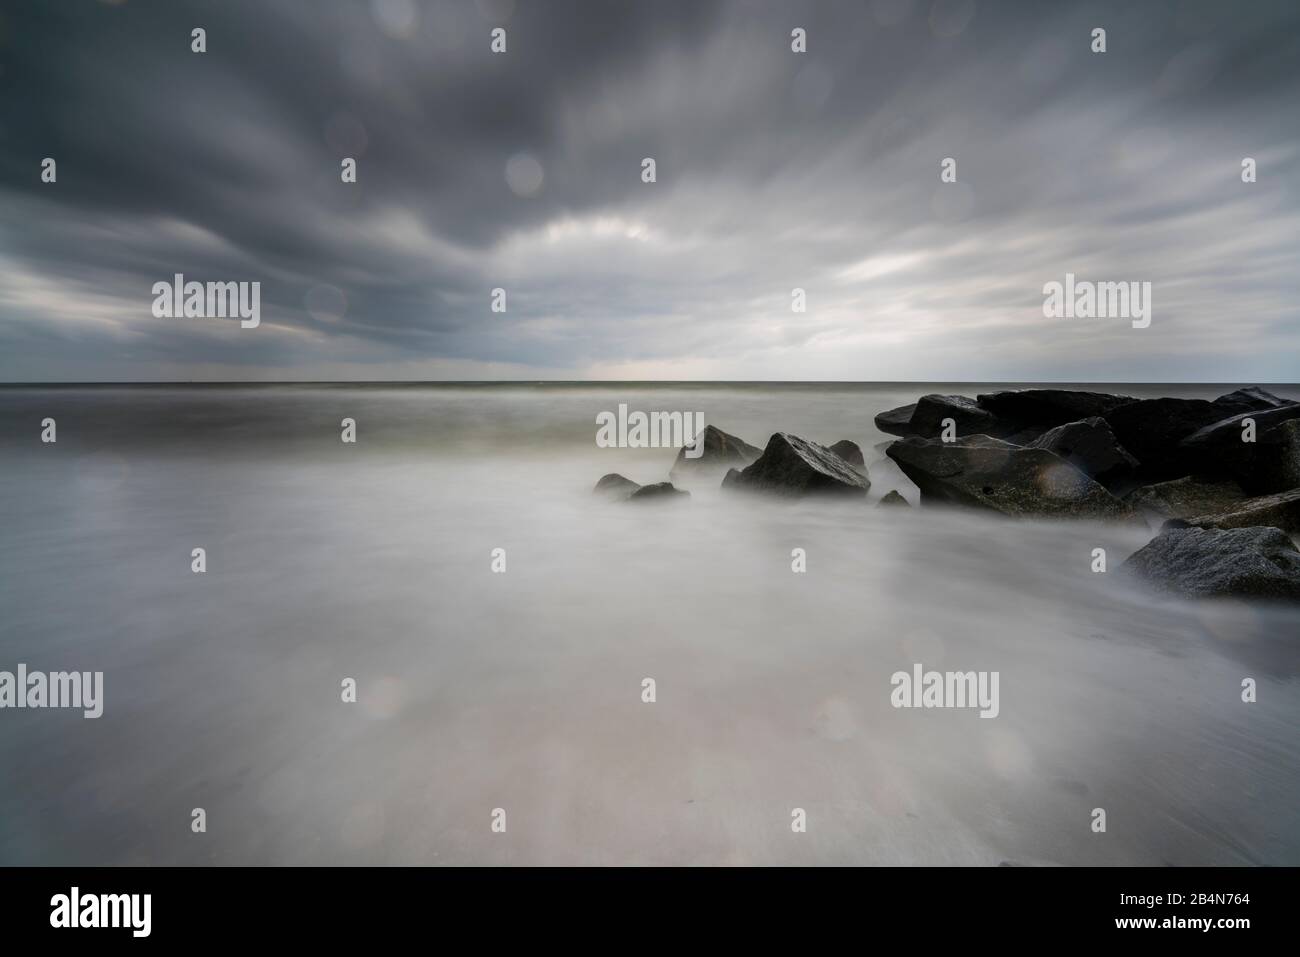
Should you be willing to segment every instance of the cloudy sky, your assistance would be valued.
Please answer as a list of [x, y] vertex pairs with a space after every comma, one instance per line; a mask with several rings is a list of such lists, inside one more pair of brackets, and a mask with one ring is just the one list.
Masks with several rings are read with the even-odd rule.
[[[1072, 3], [947, 0], [768, 2], [761, 0], [261, 0], [184, 3], [161, 0], [18, 2], [0, 8], [0, 381], [363, 379], [750, 379], [1092, 381], [1297, 381], [1300, 373], [1300, 5], [1292, 0]], [[154, 318], [151, 286], [180, 272], [188, 279], [261, 281], [262, 324]], [[1153, 322], [1043, 318], [1043, 285], [1069, 272], [1083, 279], [1153, 283]], [[342, 157], [358, 159], [358, 183], [340, 182]], [[1258, 183], [1241, 182], [1242, 157], [1258, 161]], [[207, 53], [190, 52], [192, 28], [207, 29]], [[1107, 53], [1090, 52], [1092, 28], [1107, 29]], [[57, 183], [41, 183], [42, 158], [57, 159]], [[943, 158], [957, 159], [957, 183], [939, 181]], [[507, 289], [507, 313], [490, 311], [492, 288]], [[507, 29], [507, 53], [491, 52], [490, 31]], [[657, 183], [641, 182], [642, 158], [656, 158]], [[791, 52], [793, 28], [807, 30], [807, 53]], [[806, 289], [807, 312], [791, 311], [793, 288]]]

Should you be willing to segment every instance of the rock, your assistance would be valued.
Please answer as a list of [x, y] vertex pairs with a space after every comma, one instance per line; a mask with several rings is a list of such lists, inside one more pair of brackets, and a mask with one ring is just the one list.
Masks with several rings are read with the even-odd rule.
[[877, 429], [887, 434], [902, 436], [914, 435], [910, 422], [917, 407], [917, 403], [913, 403], [877, 414], [874, 418], [874, 423]]
[[[1268, 410], [1242, 413], [1204, 427], [1183, 440], [1181, 447], [1184, 458], [1193, 463], [1198, 471], [1228, 476], [1238, 481], [1249, 492], [1262, 495], [1300, 486], [1300, 404], [1294, 404]], [[1243, 442], [1244, 424], [1247, 418], [1255, 422], [1255, 442]]]
[[1300, 532], [1300, 488], [1277, 494], [1252, 498], [1239, 502], [1227, 509], [1187, 518], [1185, 523], [1190, 526], [1222, 529], [1255, 526], [1272, 526], [1291, 533]]
[[1183, 519], [1228, 510], [1246, 498], [1245, 493], [1235, 481], [1187, 476], [1178, 479], [1141, 487], [1124, 499], [1135, 509], [1165, 518]]
[[1112, 410], [1136, 400], [1129, 397], [1091, 392], [1053, 389], [1028, 389], [977, 395], [978, 404], [1005, 422], [1014, 423], [1018, 430], [1028, 426], [1047, 428], [1093, 417], [1104, 417]]
[[855, 443], [849, 440], [841, 440], [828, 447], [830, 451], [837, 455], [859, 471], [865, 471], [865, 460], [861, 448]]
[[877, 506], [897, 506], [910, 507], [910, 503], [896, 490], [890, 490], [877, 504]]
[[943, 419], [953, 418], [958, 436], [977, 434], [991, 434], [997, 430], [997, 422], [993, 414], [979, 407], [974, 400], [960, 395], [947, 395], [932, 394], [921, 397], [910, 422], [911, 434], [927, 438], [939, 438], [943, 427]]
[[865, 495], [870, 485], [869, 481], [840, 457], [825, 447], [790, 434], [780, 432], [773, 435], [758, 460], [734, 476], [730, 474], [724, 479], [723, 487], [759, 491], [788, 496], [798, 496], [814, 494]]
[[1129, 514], [1127, 508], [1101, 485], [1048, 450], [1021, 448], [989, 436], [975, 435], [950, 443], [913, 437], [893, 443], [886, 453], [920, 489], [923, 504], [932, 501], [980, 507], [1009, 515], [1116, 518]]
[[688, 491], [676, 489], [671, 482], [661, 482], [641, 486], [629, 496], [628, 501], [653, 501], [676, 500], [691, 496]]
[[1125, 569], [1163, 591], [1188, 596], [1204, 597], [1235, 596], [1300, 601], [1300, 553], [1285, 533], [1278, 528], [1257, 526], [1231, 529], [1167, 528], [1124, 562]]
[[1213, 404], [1227, 410], [1227, 415], [1278, 408], [1293, 404], [1290, 400], [1283, 399], [1257, 386], [1253, 386], [1234, 391], [1214, 399]]
[[732, 468], [727, 471], [722, 480], [720, 487], [724, 489], [733, 488], [737, 487], [739, 478], [741, 474], [739, 470]]
[[593, 493], [598, 494], [616, 500], [625, 500], [642, 487], [638, 484], [616, 473], [609, 473], [602, 477], [593, 488]]
[[696, 458], [687, 457], [685, 448], [681, 449], [669, 474], [673, 480], [687, 476], [693, 472], [704, 472], [719, 471], [728, 467], [749, 465], [760, 456], [761, 450], [711, 425], [707, 425], [697, 440], [696, 446], [702, 446], [702, 453]]
[[1028, 443], [1026, 447], [1047, 449], [1104, 485], [1112, 486], [1128, 478], [1138, 465], [1137, 460], [1119, 445], [1107, 422], [1098, 416], [1054, 427], [1036, 439]]
[[1207, 400], [1195, 399], [1160, 398], [1139, 400], [1113, 409], [1104, 416], [1120, 444], [1139, 461], [1141, 475], [1155, 480], [1173, 478], [1199, 471], [1179, 444], [1185, 438], [1207, 425], [1221, 420], [1224, 408]]

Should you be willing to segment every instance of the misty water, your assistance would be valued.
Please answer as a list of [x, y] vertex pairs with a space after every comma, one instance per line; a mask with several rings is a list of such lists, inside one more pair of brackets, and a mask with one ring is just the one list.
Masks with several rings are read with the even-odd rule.
[[[1300, 611], [1266, 605], [1161, 599], [1123, 576], [1119, 564], [1155, 532], [1146, 526], [1018, 521], [942, 509], [877, 509], [873, 502], [895, 487], [915, 504], [917, 491], [877, 450], [872, 415], [929, 391], [988, 392], [985, 386], [549, 385], [536, 386], [0, 388], [0, 669], [104, 671], [104, 716], [57, 710], [0, 710], [0, 864], [1001, 864], [1300, 864]], [[590, 487], [608, 471], [643, 482], [664, 480], [675, 451], [597, 448], [595, 416], [624, 402], [632, 409], [690, 411], [760, 447], [776, 429], [825, 443], [852, 438], [866, 453], [872, 485], [869, 501], [775, 502], [690, 484], [691, 500], [648, 506], [595, 501]], [[893, 709], [889, 676], [918, 662], [927, 669], [1000, 672], [1000, 711]], [[1233, 388], [1160, 386], [1109, 391], [1212, 397]], [[40, 443], [40, 421], [56, 418], [58, 443]], [[340, 442], [342, 417], [357, 420], [357, 444]], [[207, 549], [207, 573], [191, 573], [191, 549]], [[1106, 547], [1110, 571], [1094, 575], [1091, 552]], [[807, 550], [807, 573], [791, 573], [791, 549]], [[1258, 702], [1241, 702], [1242, 678], [1258, 681]], [[191, 833], [191, 809], [207, 811], [207, 833]], [[340, 682], [357, 679], [357, 703], [341, 702]], [[791, 832], [794, 807], [807, 810], [807, 834]], [[506, 549], [507, 572], [491, 573], [492, 549]], [[491, 832], [492, 809], [506, 809], [507, 833]], [[641, 702], [644, 677], [656, 679], [656, 703]], [[1107, 832], [1092, 833], [1093, 808], [1106, 810]]]

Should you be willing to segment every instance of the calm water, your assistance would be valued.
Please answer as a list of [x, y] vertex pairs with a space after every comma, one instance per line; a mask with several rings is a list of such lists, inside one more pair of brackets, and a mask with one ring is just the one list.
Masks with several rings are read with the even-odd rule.
[[[647, 508], [595, 503], [589, 489], [604, 472], [662, 481], [673, 451], [597, 449], [594, 416], [604, 409], [689, 410], [759, 446], [778, 428], [819, 441], [857, 440], [871, 464], [872, 501], [895, 487], [915, 502], [915, 490], [877, 451], [872, 415], [937, 387], [895, 386], [548, 386], [0, 389], [0, 669], [105, 671], [104, 717], [61, 711], [0, 710], [0, 864], [257, 863], [1037, 864], [1300, 864], [1300, 613], [1264, 607], [1157, 600], [1113, 572], [1150, 534], [1145, 528], [1015, 522], [945, 511], [881, 510], [858, 503], [773, 504], [693, 486], [691, 501]], [[934, 669], [1000, 671], [1000, 716], [891, 708], [889, 676], [917, 662]], [[1114, 388], [1132, 394], [1217, 395], [1231, 388]], [[1093, 547], [1109, 549], [1111, 574], [1090, 573]], [[358, 444], [338, 441], [343, 416], [358, 420]], [[39, 443], [43, 417], [58, 419], [57, 445]], [[207, 548], [208, 573], [190, 573], [190, 550]], [[807, 809], [808, 833], [790, 833], [792, 807]], [[1258, 703], [1240, 702], [1242, 677], [1258, 680]], [[342, 678], [358, 680], [358, 703], [340, 702]], [[193, 807], [207, 810], [208, 833], [190, 833]], [[490, 573], [491, 549], [506, 548], [507, 573]], [[1090, 832], [1092, 808], [1106, 808], [1108, 833]], [[808, 573], [791, 574], [794, 547], [807, 549]], [[507, 810], [508, 833], [490, 832], [492, 809]], [[657, 680], [657, 703], [640, 702], [642, 678]]]

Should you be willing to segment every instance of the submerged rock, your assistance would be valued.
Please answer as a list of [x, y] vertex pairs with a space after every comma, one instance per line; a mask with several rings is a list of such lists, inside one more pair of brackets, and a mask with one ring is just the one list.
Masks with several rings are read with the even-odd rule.
[[877, 502], [877, 506], [895, 506], [910, 507], [910, 503], [896, 490], [891, 490]]
[[760, 449], [711, 425], [707, 425], [697, 439], [696, 447], [703, 447], [698, 457], [689, 457], [685, 448], [681, 449], [669, 474], [675, 481], [680, 476], [687, 476], [693, 472], [703, 472], [720, 471], [725, 468], [748, 465], [757, 459], [761, 453]]
[[988, 436], [975, 435], [951, 443], [914, 437], [894, 442], [886, 453], [920, 489], [923, 503], [938, 502], [979, 507], [1010, 515], [1116, 518], [1128, 514], [1127, 508], [1100, 484], [1048, 450], [1023, 448]]
[[642, 487], [639, 484], [617, 473], [609, 473], [599, 479], [593, 489], [593, 493], [617, 500], [626, 499]]
[[661, 482], [642, 486], [630, 494], [628, 501], [654, 501], [677, 500], [690, 497], [690, 493], [684, 490], [676, 489], [671, 482]]
[[1187, 525], [1205, 528], [1237, 528], [1253, 526], [1271, 526], [1293, 533], [1300, 532], [1300, 488], [1281, 493], [1252, 498], [1237, 502], [1228, 508], [1214, 512], [1185, 518]]
[[1251, 527], [1222, 530], [1192, 527], [1175, 527], [1166, 529], [1124, 562], [1123, 568], [1160, 590], [1181, 595], [1201, 597], [1235, 596], [1300, 601], [1300, 554], [1285, 532], [1273, 527]]
[[772, 436], [762, 454], [755, 462], [740, 472], [729, 472], [723, 481], [723, 487], [767, 492], [787, 496], [798, 496], [818, 494], [865, 495], [870, 485], [869, 481], [838, 455], [824, 447], [788, 433], [778, 432]]
[[1103, 484], [1110, 486], [1122, 481], [1132, 474], [1139, 462], [1118, 443], [1107, 422], [1098, 416], [1054, 427], [1030, 443], [1026, 447], [1047, 449]]
[[829, 450], [859, 470], [864, 472], [866, 463], [861, 448], [855, 443], [849, 440], [841, 440], [828, 447]]

